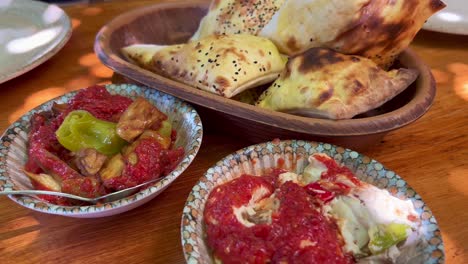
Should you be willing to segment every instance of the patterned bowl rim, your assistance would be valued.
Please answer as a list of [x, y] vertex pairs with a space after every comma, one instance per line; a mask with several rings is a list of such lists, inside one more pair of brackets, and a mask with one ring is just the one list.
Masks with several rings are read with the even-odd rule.
[[[11, 200], [27, 208], [44, 213], [71, 216], [75, 216], [86, 215], [92, 213], [98, 213], [114, 211], [122, 207], [144, 199], [168, 187], [178, 176], [184, 172], [193, 161], [201, 146], [203, 135], [203, 128], [200, 116], [196, 110], [188, 103], [176, 97], [145, 86], [130, 84], [106, 84], [105, 87], [111, 94], [116, 94], [114, 89], [120, 87], [131, 87], [137, 95], [145, 97], [145, 92], [171, 98], [176, 102], [187, 109], [187, 113], [192, 113], [194, 117], [194, 128], [195, 140], [189, 143], [186, 149], [190, 150], [185, 153], [183, 158], [174, 170], [170, 173], [162, 180], [153, 184], [147, 188], [127, 197], [111, 202], [104, 203], [96, 205], [76, 206], [62, 206], [49, 203], [34, 197], [21, 195], [7, 195]], [[51, 107], [47, 105], [60, 100], [67, 100], [67, 97], [73, 96], [82, 89], [68, 92], [47, 101], [29, 111], [20, 117], [5, 130], [0, 139], [0, 150], [3, 148], [8, 151], [10, 147], [4, 145], [8, 134], [19, 134], [13, 130], [21, 125], [21, 120], [25, 120], [29, 121], [33, 114]], [[11, 189], [14, 185], [8, 176], [6, 159], [0, 160], [0, 180], [6, 181], [6, 184], [0, 185], [0, 189]], [[21, 199], [21, 197], [26, 197], [31, 198], [26, 200]], [[36, 203], [42, 204], [36, 208]], [[2, 166], [6, 170], [1, 170]]]
[[[199, 217], [193, 215], [191, 211], [193, 201], [189, 201], [190, 196], [194, 197], [198, 189], [202, 189], [206, 182], [214, 183], [210, 190], [215, 188], [218, 184], [208, 179], [208, 176], [214, 173], [217, 167], [231, 165], [226, 165], [226, 161], [233, 160], [245, 153], [249, 153], [260, 147], [269, 145], [276, 146], [280, 146], [282, 152], [287, 146], [302, 145], [308, 144], [320, 146], [324, 149], [342, 149], [344, 153], [349, 153], [353, 160], [368, 160], [367, 166], [371, 165], [378, 166], [393, 178], [400, 182], [397, 189], [405, 189], [405, 195], [412, 191], [413, 196], [405, 198], [411, 200], [413, 204], [420, 203], [420, 207], [415, 209], [420, 217], [423, 213], [427, 214], [427, 220], [421, 219], [422, 223], [421, 226], [426, 228], [424, 236], [427, 241], [431, 240], [436, 241], [435, 245], [428, 245], [423, 252], [431, 258], [424, 263], [439, 264], [445, 263], [445, 254], [444, 245], [439, 227], [435, 218], [430, 209], [417, 192], [401, 177], [393, 171], [387, 168], [379, 162], [365, 155], [347, 148], [340, 147], [333, 144], [308, 140], [288, 139], [290, 140], [274, 140], [251, 145], [236, 151], [226, 156], [211, 166], [197, 182], [194, 186], [189, 194], [184, 206], [182, 215], [180, 232], [182, 247], [186, 263], [203, 263], [199, 261], [200, 253], [194, 249], [198, 248], [199, 240], [208, 248], [205, 242], [205, 238], [201, 238], [196, 231], [191, 231], [188, 223], [193, 220], [196, 226], [201, 224], [204, 225], [203, 216], [203, 212], [198, 212]], [[210, 192], [200, 198], [203, 205], [203, 207]], [[184, 233], [187, 233], [192, 242], [184, 240]], [[272, 154], [273, 152], [268, 150], [267, 154]], [[294, 147], [292, 152], [295, 152]], [[320, 151], [315, 151], [314, 154]]]

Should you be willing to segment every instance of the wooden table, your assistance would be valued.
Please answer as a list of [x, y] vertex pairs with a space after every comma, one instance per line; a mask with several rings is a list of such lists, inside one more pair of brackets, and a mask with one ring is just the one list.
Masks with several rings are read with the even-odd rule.
[[[208, 168], [227, 154], [250, 144], [240, 139], [206, 132], [199, 155], [185, 173], [157, 198], [141, 207], [120, 215], [98, 219], [77, 219], [41, 214], [19, 206], [5, 197], [0, 197], [0, 263], [184, 263], [179, 233], [181, 213], [186, 199], [192, 187]], [[468, 263], [468, 37], [421, 31], [411, 46], [432, 69], [437, 83], [437, 94], [434, 104], [427, 114], [413, 124], [389, 134], [377, 145], [363, 153], [381, 162], [401, 175], [424, 199], [435, 215], [441, 228], [446, 251], [447, 263]], [[0, 85], [0, 131], [5, 130], [13, 121], [32, 108], [63, 93], [98, 83], [109, 82], [113, 72], [101, 64], [93, 52], [94, 37], [99, 29], [113, 17], [130, 9], [157, 2], [157, 0], [135, 0], [131, 1], [115, 1], [91, 5], [68, 5], [63, 7], [72, 19], [74, 31], [70, 40], [56, 56], [37, 68], [15, 79]]]

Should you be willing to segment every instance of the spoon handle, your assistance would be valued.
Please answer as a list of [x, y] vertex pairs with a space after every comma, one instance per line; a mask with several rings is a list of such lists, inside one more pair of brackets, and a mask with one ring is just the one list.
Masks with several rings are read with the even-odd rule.
[[136, 186], [119, 191], [107, 194], [106, 195], [94, 198], [88, 198], [66, 193], [50, 191], [40, 190], [18, 190], [4, 191], [0, 191], [0, 195], [50, 195], [64, 197], [87, 202], [94, 203], [98, 202], [99, 200], [103, 200], [108, 202], [125, 197], [132, 194], [136, 191], [141, 187], [152, 183], [159, 182], [166, 177], [162, 177], [160, 178], [154, 179]]
[[65, 197], [89, 202], [93, 200], [94, 199], [82, 197], [66, 193], [50, 191], [38, 190], [12, 190], [10, 191], [0, 191], [0, 195], [49, 195]]

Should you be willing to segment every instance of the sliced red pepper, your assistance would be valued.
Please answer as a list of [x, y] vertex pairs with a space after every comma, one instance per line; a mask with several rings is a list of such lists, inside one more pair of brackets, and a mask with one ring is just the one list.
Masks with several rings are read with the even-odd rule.
[[332, 200], [335, 196], [336, 195], [332, 192], [327, 190], [320, 185], [320, 183], [316, 182], [308, 184], [304, 187], [308, 193], [317, 198], [321, 200], [326, 203]]

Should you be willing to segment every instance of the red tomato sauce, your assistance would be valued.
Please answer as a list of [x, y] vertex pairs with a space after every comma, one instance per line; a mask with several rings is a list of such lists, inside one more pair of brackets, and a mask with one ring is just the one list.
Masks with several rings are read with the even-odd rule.
[[321, 176], [322, 179], [332, 182], [336, 181], [338, 173], [339, 174], [346, 176], [350, 181], [356, 185], [360, 185], [360, 182], [351, 171], [350, 169], [345, 166], [340, 166], [334, 159], [327, 157], [318, 155], [314, 157], [326, 166], [328, 170], [324, 173]]
[[[244, 175], [228, 183], [218, 186], [212, 191], [206, 204], [204, 213], [208, 243], [216, 257], [224, 263], [355, 263], [352, 256], [344, 253], [342, 249], [343, 243], [336, 224], [322, 215], [319, 201], [304, 188], [290, 181], [278, 186], [276, 182], [277, 175], [285, 171], [275, 170], [268, 175], [261, 177]], [[271, 223], [265, 223], [257, 224], [251, 227], [247, 227], [240, 222], [235, 215], [233, 209], [248, 204], [252, 196], [253, 190], [263, 187], [269, 191], [263, 195], [268, 198], [274, 192], [280, 204], [277, 210], [272, 213]]]
[[113, 95], [108, 92], [105, 87], [96, 85], [83, 90], [76, 94], [74, 98], [69, 102], [68, 107], [57, 119], [56, 124], [58, 128], [68, 114], [70, 112], [76, 110], [85, 110], [92, 114], [96, 118], [112, 122], [117, 122], [122, 114], [128, 107], [132, 103], [132, 99], [119, 95]]

